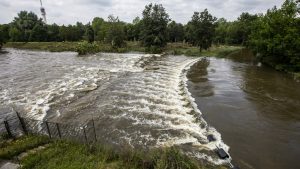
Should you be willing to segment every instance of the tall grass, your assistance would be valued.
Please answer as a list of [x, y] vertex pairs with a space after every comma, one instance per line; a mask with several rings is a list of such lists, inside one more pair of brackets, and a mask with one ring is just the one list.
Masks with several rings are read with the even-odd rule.
[[[96, 168], [103, 169], [176, 169], [218, 169], [223, 167], [218, 166], [214, 166], [207, 163], [200, 163], [185, 155], [178, 149], [174, 147], [168, 148], [155, 149], [147, 151], [145, 150], [141, 151], [130, 148], [116, 149], [100, 144], [87, 145], [65, 140], [51, 140], [44, 136], [28, 135], [29, 136], [24, 136], [13, 141], [6, 141], [5, 143], [1, 143], [0, 158], [13, 160], [17, 156], [23, 152], [27, 152], [29, 154], [22, 158], [20, 162], [23, 168], [28, 169], [72, 169], [90, 168], [92, 169]], [[44, 149], [33, 151], [28, 151], [44, 144], [48, 144]]]
[[38, 137], [30, 135], [28, 136], [24, 136], [16, 140], [12, 141], [5, 141], [1, 142], [0, 147], [0, 158], [3, 159], [10, 159], [17, 155], [21, 154], [22, 152], [26, 152], [26, 151], [47, 143], [49, 143], [50, 139], [49, 141], [48, 137], [42, 136], [38, 136]]

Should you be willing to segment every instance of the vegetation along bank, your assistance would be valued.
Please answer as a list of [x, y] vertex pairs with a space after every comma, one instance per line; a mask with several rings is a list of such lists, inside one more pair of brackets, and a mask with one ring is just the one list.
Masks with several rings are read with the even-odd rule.
[[101, 145], [90, 145], [82, 144], [66, 140], [50, 140], [48, 136], [27, 135], [16, 139], [15, 140], [0, 138], [0, 160], [8, 160], [14, 163], [20, 164], [25, 169], [42, 169], [55, 168], [59, 169], [74, 168], [90, 168], [109, 169], [107, 168], [122, 169], [161, 169], [170, 168], [193, 169], [227, 169], [222, 166], [212, 166], [206, 163], [202, 163], [188, 157], [175, 148], [169, 148], [153, 150], [149, 152], [144, 152], [133, 150], [129, 148], [126, 148], [121, 151], [116, 151], [111, 148]]
[[[264, 14], [255, 14], [243, 13], [234, 21], [228, 21], [223, 18], [217, 18], [211, 15], [207, 9], [200, 12], [194, 12], [190, 21], [186, 24], [182, 24], [172, 20], [163, 6], [159, 4], [148, 4], [142, 12], [142, 18], [136, 17], [131, 23], [121, 22], [117, 16], [110, 15], [106, 20], [97, 16], [89, 23], [85, 24], [78, 22], [73, 25], [69, 25], [45, 24], [34, 12], [21, 11], [11, 23], [0, 25], [0, 47], [7, 42], [61, 42], [59, 43], [44, 43], [37, 47], [32, 43], [24, 45], [14, 44], [8, 43], [7, 47], [12, 47], [46, 49], [53, 51], [62, 51], [67, 50], [76, 51], [80, 54], [92, 53], [100, 51], [109, 52], [144, 51], [154, 53], [166, 52], [166, 50], [173, 46], [167, 44], [174, 43], [181, 43], [188, 46], [189, 50], [184, 47], [172, 50], [175, 53], [193, 55], [199, 55], [203, 50], [209, 53], [209, 49], [213, 46], [224, 45], [234, 46], [239, 45], [252, 49], [263, 63], [270, 65], [278, 70], [290, 72], [300, 72], [300, 34], [299, 1], [291, 0], [286, 0], [280, 8], [275, 7], [269, 10]], [[76, 45], [70, 45], [71, 42], [78, 42], [85, 41]], [[58, 47], [55, 50], [53, 45]], [[197, 48], [199, 52], [195, 51]]]

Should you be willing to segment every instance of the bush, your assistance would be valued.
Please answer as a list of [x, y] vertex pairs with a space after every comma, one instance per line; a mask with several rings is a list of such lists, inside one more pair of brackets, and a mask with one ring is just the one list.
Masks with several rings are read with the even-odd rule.
[[157, 54], [162, 52], [164, 50], [160, 47], [155, 46], [151, 46], [146, 48], [146, 52], [151, 53]]
[[98, 46], [94, 43], [88, 43], [87, 41], [83, 41], [83, 42], [78, 43], [76, 47], [76, 53], [77, 51], [79, 55], [82, 55], [95, 53], [99, 52], [99, 50]]

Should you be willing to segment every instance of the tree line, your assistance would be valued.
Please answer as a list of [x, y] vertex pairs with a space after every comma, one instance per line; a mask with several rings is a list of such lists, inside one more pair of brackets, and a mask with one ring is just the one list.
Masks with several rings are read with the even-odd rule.
[[242, 45], [251, 48], [262, 61], [280, 69], [289, 69], [292, 71], [300, 71], [300, 37], [299, 0], [286, 0], [280, 8], [275, 7], [267, 11], [266, 14], [255, 14], [243, 13], [234, 21], [228, 21], [223, 18], [216, 19], [207, 9], [201, 12], [195, 12], [187, 24], [182, 24], [172, 20], [170, 18], [164, 7], [160, 4], [150, 4], [146, 6], [142, 13], [142, 18], [137, 17], [130, 23], [120, 21], [118, 17], [111, 15], [106, 19], [97, 17], [87, 24], [83, 24], [79, 22], [73, 25], [64, 25], [60, 26], [56, 24], [46, 25], [37, 15], [32, 12], [22, 11], [16, 16], [12, 22], [8, 24], [0, 25], [0, 45], [7, 41], [16, 42], [43, 42], [80, 41], [84, 40], [89, 42], [98, 41], [108, 43], [117, 48], [126, 45], [126, 41], [138, 41], [150, 51], [155, 51], [165, 47], [168, 42], [182, 42], [199, 47], [199, 51], [209, 49], [213, 44]]

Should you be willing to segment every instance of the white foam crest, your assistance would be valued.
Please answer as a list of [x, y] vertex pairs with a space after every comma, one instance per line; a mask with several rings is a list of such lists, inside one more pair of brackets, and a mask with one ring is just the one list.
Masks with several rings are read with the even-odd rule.
[[[72, 72], [65, 75], [60, 79], [50, 82], [47, 88], [42, 90], [37, 91], [34, 93], [24, 93], [21, 97], [25, 98], [26, 102], [20, 102], [23, 101], [19, 99], [15, 100], [9, 100], [13, 103], [19, 105], [23, 105], [27, 113], [26, 115], [31, 118], [38, 120], [43, 120], [49, 111], [51, 106], [62, 99], [68, 100], [74, 97], [76, 92], [85, 92], [89, 91], [94, 90], [98, 87], [96, 83], [101, 80], [108, 78], [110, 75], [102, 71], [97, 67], [92, 67], [86, 68], [85, 66], [79, 67], [72, 66], [73, 70]], [[64, 98], [60, 98], [60, 100], [52, 100], [57, 96], [62, 96], [68, 92], [72, 92]]]
[[195, 152], [191, 153], [189, 152], [186, 154], [192, 157], [194, 157], [199, 159], [203, 159], [207, 161], [216, 165], [221, 165], [228, 164], [230, 163], [232, 159], [231, 157], [227, 159], [223, 160], [225, 159], [215, 158], [213, 158], [213, 157], [206, 154], [205, 153]]
[[[213, 150], [217, 148], [223, 148], [227, 153], [229, 150], [229, 146], [228, 146], [223, 142], [221, 138], [221, 134], [214, 128], [209, 126], [207, 126], [207, 122], [201, 117], [201, 120], [207, 127], [206, 135], [213, 134], [216, 139], [216, 141], [212, 142], [207, 143], [209, 144], [204, 145], [211, 150]], [[187, 78], [187, 72], [193, 64], [194, 64], [200, 60], [198, 59], [197, 59], [185, 66], [184, 70], [183, 68], [182, 80], [184, 84], [184, 90], [186, 94], [187, 94], [191, 104], [196, 112], [200, 115], [202, 114], [200, 110], [199, 110], [194, 98], [192, 96], [190, 92], [188, 91], [187, 84], [188, 79]], [[214, 163], [214, 164], [218, 164], [221, 161], [221, 162], [225, 162], [227, 163], [231, 161], [231, 158], [228, 159], [228, 161], [221, 160], [220, 159], [216, 160], [211, 157], [204, 154], [206, 156], [199, 156], [199, 158], [203, 157], [204, 158], [209, 158], [206, 160], [208, 160]]]

